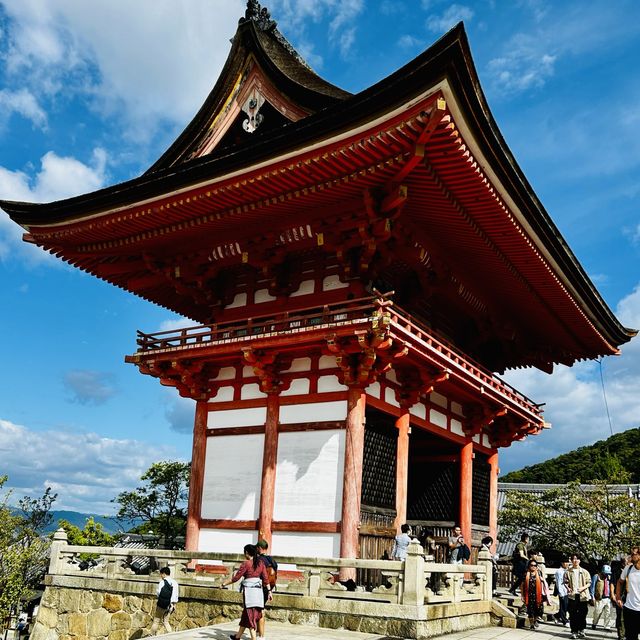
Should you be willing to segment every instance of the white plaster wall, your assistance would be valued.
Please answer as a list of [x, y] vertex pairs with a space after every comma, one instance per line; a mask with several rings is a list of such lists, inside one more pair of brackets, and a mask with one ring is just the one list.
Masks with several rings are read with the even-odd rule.
[[272, 296], [268, 293], [268, 289], [260, 289], [255, 292], [254, 296], [254, 300], [257, 304], [269, 301], [273, 301], [276, 300], [276, 297]]
[[[235, 553], [242, 554], [243, 547], [247, 544], [254, 544], [258, 536], [257, 531], [243, 530], [217, 529], [206, 529], [204, 528], [200, 530], [198, 549], [201, 551], [225, 553]], [[212, 561], [208, 561], [212, 564], [219, 562]]]
[[225, 428], [245, 426], [257, 426], [266, 424], [266, 407], [255, 407], [253, 408], [247, 408], [213, 411], [209, 411], [207, 423], [208, 428]]
[[230, 380], [235, 379], [236, 375], [236, 367], [224, 367], [220, 369], [218, 375], [212, 380]]
[[318, 382], [318, 392], [320, 393], [338, 391], [344, 391], [347, 387], [341, 384], [340, 383], [336, 375], [332, 375], [328, 376], [323, 376], [319, 377]]
[[264, 434], [250, 434], [244, 435], [211, 437], [207, 439], [202, 503], [201, 508], [202, 517], [206, 519], [252, 520], [258, 518], [261, 483], [264, 438]]
[[366, 393], [374, 397], [380, 399], [381, 389], [380, 383], [376, 382], [375, 382], [371, 384], [366, 388]]
[[413, 405], [410, 409], [410, 414], [411, 414], [423, 419], [426, 419], [426, 409], [425, 404], [420, 403]]
[[215, 402], [219, 402], [232, 401], [234, 397], [234, 388], [231, 386], [226, 386], [218, 389], [217, 393], [214, 397], [209, 400]]
[[292, 372], [306, 372], [311, 370], [311, 358], [305, 358], [297, 358], [292, 360], [291, 365], [288, 370], [283, 370], [283, 373]]
[[446, 429], [447, 425], [447, 416], [444, 414], [432, 408], [430, 411], [430, 415], [429, 420], [432, 424]]
[[337, 274], [328, 276], [323, 279], [323, 291], [333, 290], [336, 289], [340, 289], [348, 287], [348, 283], [341, 282], [338, 275]]
[[451, 411], [456, 414], [462, 416], [464, 416], [462, 405], [459, 403], [452, 401], [451, 404]]
[[243, 378], [247, 378], [256, 377], [256, 375], [252, 366], [247, 365], [243, 367], [242, 372], [242, 376]]
[[320, 369], [325, 369], [334, 368], [337, 366], [335, 356], [329, 356], [325, 355], [320, 357], [318, 367]]
[[[284, 405], [280, 407], [279, 422], [282, 424], [291, 424], [312, 422], [345, 420], [347, 416], [347, 400], [342, 401], [310, 403], [295, 405]], [[266, 410], [265, 412], [265, 421], [266, 419]]]
[[[285, 556], [329, 558], [338, 558], [340, 554], [340, 535], [336, 533], [320, 533], [274, 532], [272, 536], [272, 543], [269, 552], [276, 556], [280, 555]], [[279, 566], [284, 569], [284, 565], [280, 564]]]
[[448, 406], [448, 402], [446, 397], [436, 392], [432, 392], [430, 395], [431, 402], [441, 407], [446, 409]]
[[268, 395], [262, 392], [258, 383], [244, 384], [241, 389], [241, 400], [247, 399], [266, 398]]
[[233, 301], [228, 305], [226, 307], [227, 309], [241, 307], [246, 306], [247, 302], [247, 292], [242, 292], [244, 293], [239, 293], [235, 296]]
[[477, 434], [472, 437], [473, 442], [480, 444], [480, 434]]
[[309, 393], [310, 384], [308, 378], [298, 378], [291, 381], [289, 388], [281, 392], [281, 396], [303, 395]]
[[486, 447], [491, 447], [490, 439], [488, 435], [485, 433], [486, 434], [482, 434], [482, 444]]
[[[341, 518], [342, 489], [344, 462], [345, 430], [325, 430], [287, 433], [281, 433], [279, 437], [275, 489], [274, 520], [294, 521], [338, 522]], [[302, 555], [315, 555], [318, 550], [309, 551]]]
[[451, 422], [451, 431], [456, 434], [459, 435], [463, 436], [465, 435], [464, 431], [462, 427], [462, 423], [458, 420], [452, 419]]
[[290, 297], [295, 297], [309, 294], [313, 293], [315, 288], [315, 284], [314, 280], [306, 280], [301, 282], [299, 288], [294, 292], [290, 294]]
[[400, 406], [396, 398], [394, 389], [387, 387], [385, 389], [385, 399], [384, 397], [385, 402], [393, 406], [399, 407]]
[[396, 383], [398, 382], [396, 373], [394, 369], [390, 369], [385, 375], [386, 379], [392, 382]]

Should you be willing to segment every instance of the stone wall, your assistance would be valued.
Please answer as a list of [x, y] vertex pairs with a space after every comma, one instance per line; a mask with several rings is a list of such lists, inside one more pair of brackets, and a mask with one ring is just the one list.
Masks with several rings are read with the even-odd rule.
[[[71, 578], [57, 580], [46, 587], [30, 640], [133, 640], [149, 635], [156, 599], [154, 582], [83, 579], [76, 585], [71, 585]], [[372, 633], [381, 633], [391, 637], [423, 638], [466, 629], [491, 625], [490, 609], [485, 602], [460, 603], [455, 605], [408, 607], [400, 605], [281, 595], [276, 594], [273, 602], [267, 609], [267, 619], [283, 622]], [[175, 611], [169, 619], [173, 630], [184, 630], [238, 619], [242, 611], [240, 596], [238, 592], [191, 587], [184, 587]]]

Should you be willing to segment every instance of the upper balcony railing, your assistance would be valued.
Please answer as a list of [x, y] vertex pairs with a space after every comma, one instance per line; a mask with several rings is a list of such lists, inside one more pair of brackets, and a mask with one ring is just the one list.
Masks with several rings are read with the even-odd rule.
[[431, 354], [448, 367], [467, 377], [473, 378], [477, 384], [493, 389], [533, 414], [540, 415], [539, 406], [516, 389], [465, 354], [441, 336], [436, 336], [434, 332], [390, 301], [379, 298], [362, 298], [313, 307], [309, 307], [285, 312], [148, 334], [137, 331], [138, 354], [194, 348], [234, 342], [247, 342], [256, 339], [329, 328], [367, 324], [382, 313], [386, 315], [391, 325], [402, 333], [402, 337]]

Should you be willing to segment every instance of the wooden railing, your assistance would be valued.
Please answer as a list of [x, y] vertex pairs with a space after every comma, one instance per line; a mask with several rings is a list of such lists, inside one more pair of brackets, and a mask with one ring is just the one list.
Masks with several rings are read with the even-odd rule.
[[402, 337], [441, 362], [457, 374], [473, 378], [478, 386], [493, 390], [521, 407], [534, 416], [541, 416], [540, 407], [509, 384], [463, 353], [452, 344], [423, 325], [408, 313], [386, 300], [367, 298], [348, 300], [317, 307], [308, 307], [281, 313], [148, 334], [137, 331], [138, 355], [161, 350], [187, 349], [233, 342], [241, 342], [273, 336], [359, 324], [364, 325], [382, 320], [402, 332]]
[[[425, 560], [422, 547], [416, 542], [410, 545], [405, 561], [347, 559], [276, 556], [280, 566], [277, 595], [287, 595], [417, 605], [433, 603], [452, 603], [468, 601], [491, 600], [491, 561], [488, 553], [481, 554], [477, 564], [460, 565], [436, 563]], [[130, 568], [131, 555], [124, 548], [72, 546], [67, 544], [64, 530], [55, 533], [51, 549], [49, 575], [53, 577], [101, 578], [153, 583], [157, 583], [157, 573], [148, 576], [136, 575]], [[173, 551], [154, 549], [135, 549], [135, 555], [153, 558], [155, 566], [168, 566], [180, 585], [209, 588], [211, 598], [215, 598], [214, 590], [221, 589], [222, 582], [235, 572], [244, 559], [243, 555], [207, 552]], [[357, 585], [352, 591], [340, 577], [351, 571], [354, 576], [362, 570], [373, 570], [380, 573], [381, 583], [368, 589]], [[81, 569], [77, 559], [82, 554], [90, 554], [97, 559], [96, 565], [88, 569]], [[205, 570], [193, 570], [194, 565]]]

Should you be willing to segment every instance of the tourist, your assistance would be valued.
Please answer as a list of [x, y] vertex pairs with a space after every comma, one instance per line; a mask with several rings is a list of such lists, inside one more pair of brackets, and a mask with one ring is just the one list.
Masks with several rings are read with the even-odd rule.
[[553, 617], [556, 622], [565, 626], [569, 626], [568, 617], [568, 590], [565, 581], [565, 574], [569, 566], [569, 558], [563, 558], [561, 562], [561, 566], [556, 570], [554, 575], [555, 579], [555, 587], [559, 602], [558, 613]]
[[401, 534], [396, 535], [391, 555], [391, 559], [404, 561], [406, 558], [408, 547], [411, 542], [410, 532], [411, 530], [410, 525], [406, 524], [401, 525]]
[[485, 551], [489, 553], [491, 559], [492, 565], [492, 591], [493, 595], [496, 595], [497, 589], [497, 575], [498, 577], [497, 559], [496, 555], [491, 553], [491, 548], [495, 542], [491, 536], [486, 536], [481, 540], [481, 544], [480, 551]]
[[272, 598], [266, 566], [260, 559], [255, 545], [248, 544], [243, 548], [245, 560], [233, 577], [223, 582], [221, 586], [225, 587], [243, 578], [242, 588], [243, 598], [243, 609], [238, 632], [229, 636], [234, 640], [240, 640], [245, 630], [249, 630], [251, 640], [256, 640], [257, 623], [262, 616], [265, 602], [263, 589], [267, 586], [268, 600]]
[[615, 623], [616, 632], [618, 640], [624, 640], [625, 634], [623, 615], [623, 607], [626, 597], [626, 593], [625, 582], [622, 583], [620, 591], [620, 604], [616, 598], [616, 594], [617, 586], [623, 570], [631, 561], [631, 557], [627, 555], [623, 560], [615, 560], [611, 562], [612, 574], [611, 583], [612, 587], [611, 592], [611, 597], [612, 603], [615, 608], [615, 612], [616, 616]]
[[602, 619], [605, 630], [609, 630], [610, 626], [611, 610], [611, 567], [605, 564], [599, 573], [594, 574], [591, 583], [590, 593], [594, 606], [594, 610], [592, 622], [592, 629], [595, 630], [600, 619]]
[[[256, 549], [260, 560], [266, 567], [268, 578], [268, 585], [263, 586], [263, 594], [266, 608], [266, 603], [269, 599], [269, 593], [274, 591], [276, 587], [278, 565], [276, 560], [265, 552], [268, 550], [268, 542], [264, 539], [260, 539], [256, 544]], [[258, 621], [257, 627], [258, 639], [265, 639], [265, 626], [266, 616], [264, 612]]]
[[514, 578], [513, 582], [509, 591], [512, 595], [516, 596], [516, 587], [521, 584], [527, 571], [528, 555], [528, 550], [527, 546], [529, 541], [529, 535], [526, 533], [522, 533], [520, 541], [516, 546], [512, 558], [512, 570]]
[[526, 572], [520, 587], [521, 593], [521, 597], [525, 606], [530, 629], [536, 629], [539, 625], [537, 620], [543, 616], [544, 603], [548, 598], [547, 587], [546, 582], [538, 569], [537, 561], [532, 559], [528, 563]]
[[454, 564], [462, 564], [464, 559], [463, 554], [463, 549], [465, 545], [465, 541], [460, 526], [455, 526], [452, 533], [448, 539], [449, 559], [449, 563]]
[[589, 592], [591, 581], [591, 577], [588, 571], [580, 566], [581, 559], [578, 553], [574, 553], [571, 557], [571, 565], [565, 573], [564, 581], [568, 592], [568, 606], [571, 634], [571, 638], [585, 638], [586, 619], [588, 608], [589, 596]]
[[[616, 586], [616, 601], [623, 611], [623, 618], [626, 640], [638, 640], [638, 636], [640, 629], [640, 547], [634, 546], [631, 551], [631, 563], [624, 568]], [[622, 600], [622, 591], [623, 585], [626, 590], [626, 598], [624, 604]]]
[[178, 583], [170, 577], [170, 570], [168, 567], [160, 568], [160, 580], [157, 586], [157, 601], [150, 633], [155, 635], [161, 622], [163, 625], [166, 633], [171, 633], [172, 629], [168, 621], [169, 617], [173, 612], [178, 601], [179, 591]]

